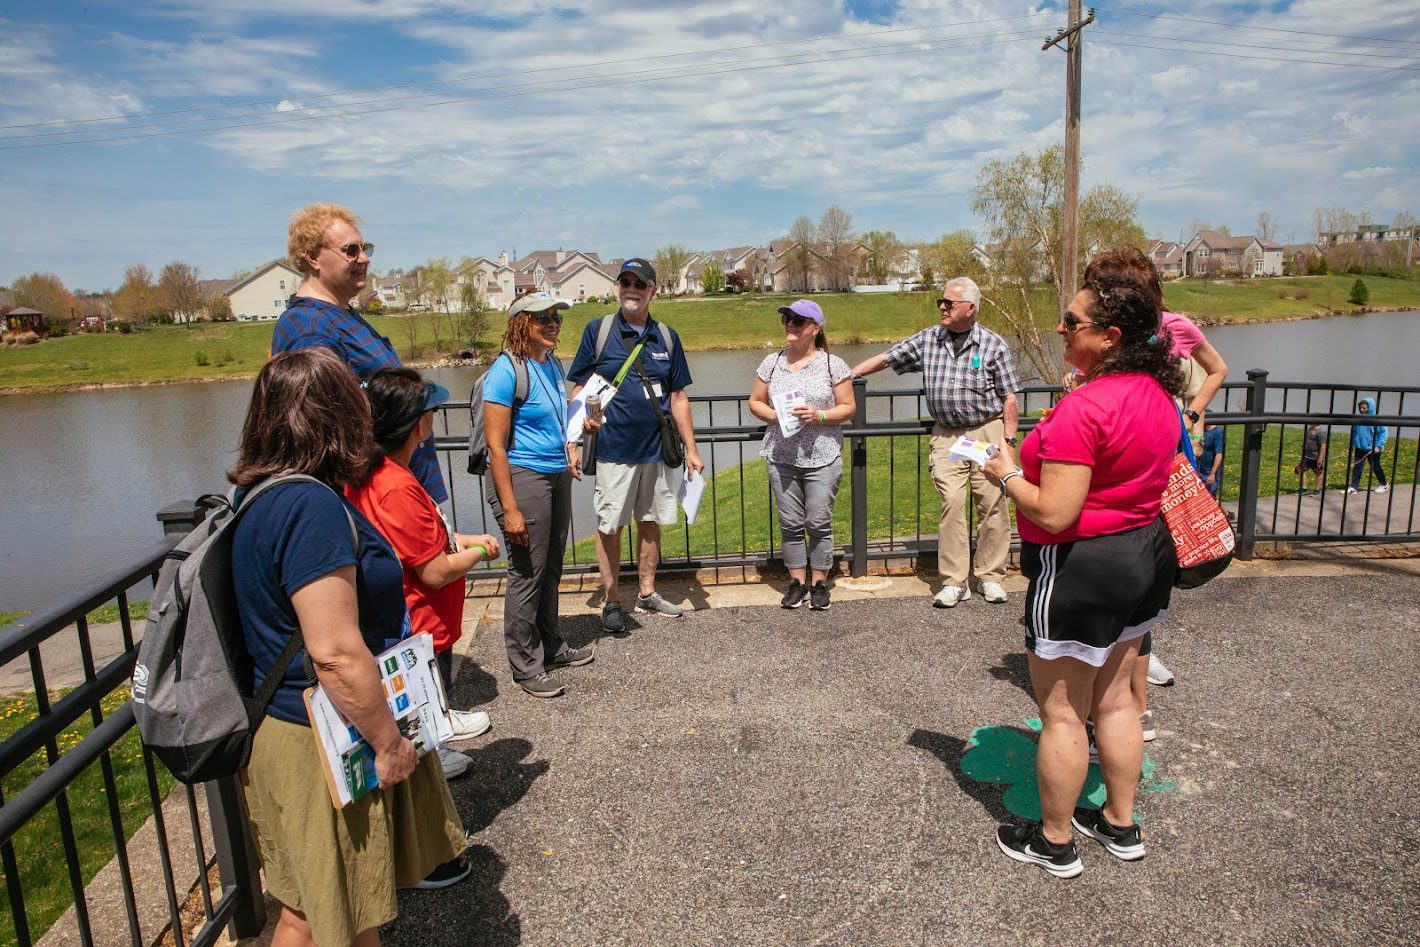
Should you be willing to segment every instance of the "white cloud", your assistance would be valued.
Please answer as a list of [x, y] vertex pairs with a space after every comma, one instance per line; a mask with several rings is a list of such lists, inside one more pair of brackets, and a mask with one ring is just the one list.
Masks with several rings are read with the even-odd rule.
[[1402, 173], [1402, 168], [1388, 166], [1373, 166], [1364, 168], [1351, 170], [1344, 173], [1343, 177], [1349, 180], [1370, 180], [1392, 176]]

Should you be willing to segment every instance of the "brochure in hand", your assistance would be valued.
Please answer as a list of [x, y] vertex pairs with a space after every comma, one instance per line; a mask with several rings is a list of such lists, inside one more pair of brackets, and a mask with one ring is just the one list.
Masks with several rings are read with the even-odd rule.
[[776, 393], [771, 396], [771, 401], [776, 413], [783, 437], [790, 437], [803, 427], [803, 421], [793, 412], [796, 407], [807, 404], [806, 394], [800, 389], [795, 388]]
[[[385, 697], [401, 731], [413, 744], [421, 757], [452, 737], [447, 701], [435, 662], [432, 635], [419, 632], [376, 656]], [[304, 692], [306, 706], [334, 806], [339, 810], [378, 787], [373, 750], [339, 710], [319, 683]]]
[[581, 440], [584, 424], [589, 414], [589, 404], [594, 398], [596, 407], [592, 409], [593, 416], [599, 416], [599, 412], [606, 407], [617, 392], [617, 388], [599, 374], [593, 374], [579, 393], [568, 405], [566, 415], [566, 439], [569, 443]]
[[997, 448], [987, 441], [975, 440], [962, 436], [949, 448], [948, 459], [955, 461], [968, 461], [982, 466], [997, 453]]

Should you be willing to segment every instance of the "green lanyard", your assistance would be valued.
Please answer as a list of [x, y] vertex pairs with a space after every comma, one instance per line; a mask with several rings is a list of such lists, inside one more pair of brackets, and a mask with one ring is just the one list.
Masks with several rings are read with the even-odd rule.
[[613, 387], [619, 388], [624, 380], [632, 365], [639, 355], [646, 342], [647, 335], [649, 331], [649, 326], [647, 332], [643, 334], [640, 340], [632, 350], [616, 375], [612, 383]]

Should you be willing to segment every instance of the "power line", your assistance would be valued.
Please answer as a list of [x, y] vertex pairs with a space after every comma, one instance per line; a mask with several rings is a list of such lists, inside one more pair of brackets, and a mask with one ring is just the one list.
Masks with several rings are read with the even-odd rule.
[[1127, 47], [1186, 53], [1247, 60], [1296, 64], [1312, 64], [1356, 68], [1409, 71], [1420, 71], [1420, 66], [1387, 65], [1353, 62], [1337, 62], [1287, 57], [1268, 57], [1215, 51], [1123, 42], [1117, 40], [1101, 39], [1096, 42], [1103, 45]]
[[[842, 34], [826, 35], [801, 39], [621, 59], [566, 66], [557, 66], [511, 72], [493, 73], [422, 82], [350, 89], [301, 97], [308, 100], [454, 84], [491, 79], [514, 78], [548, 72], [619, 65], [635, 62], [647, 62], [701, 55], [711, 55], [785, 46], [803, 45], [830, 40], [859, 39], [907, 32], [930, 31], [957, 27], [1034, 18], [1050, 15], [1048, 10], [1037, 13], [871, 31], [851, 36]], [[283, 98], [225, 105], [201, 106], [172, 110], [132, 113], [88, 119], [60, 120], [22, 124], [0, 125], [0, 130], [87, 124], [209, 111], [249, 109], [277, 105], [290, 98]]]
[[1401, 40], [1389, 38], [1350, 35], [1272, 27], [1256, 26], [1238, 23], [1154, 14], [1099, 8], [1099, 12], [1109, 13], [1115, 15], [1230, 27], [1231, 28], [1325, 37], [1329, 39], [1343, 39], [1405, 45], [1420, 46], [1420, 40]]
[[1269, 50], [1279, 52], [1353, 56], [1358, 56], [1414, 62], [1420, 62], [1420, 55], [1411, 56], [1394, 54], [1362, 52], [1355, 52], [1330, 48], [1310, 48], [1291, 46], [1281, 46], [1227, 42], [1213, 39], [1195, 39], [1174, 34], [1162, 34], [1126, 31], [1120, 32], [1100, 29], [1093, 32], [1092, 35], [1106, 35], [1159, 40], [1197, 45], [1216, 46], [1247, 49]]
[[[84, 144], [100, 147], [117, 143], [131, 144], [151, 139], [183, 135], [196, 135], [256, 127], [263, 127], [329, 119], [357, 117], [416, 108], [427, 108], [470, 102], [478, 102], [612, 86], [641, 84], [681, 78], [722, 75], [756, 70], [808, 65], [834, 61], [851, 61], [899, 54], [901, 46], [923, 46], [924, 40], [892, 45], [899, 48], [856, 55], [828, 56], [796, 62], [774, 63], [759, 59], [750, 65], [737, 65], [732, 68], [687, 72], [672, 76], [645, 76], [643, 72], [611, 77], [609, 81], [583, 82], [584, 77], [556, 81], [562, 84], [557, 88], [518, 91], [492, 95], [463, 96], [436, 102], [394, 105], [354, 112], [345, 112], [230, 124], [211, 128], [174, 130], [76, 141], [0, 146], [0, 150], [39, 149], [62, 149], [68, 146]], [[1038, 30], [1017, 34], [999, 34], [999, 38], [977, 43], [943, 45], [944, 41], [932, 42], [933, 49], [953, 49], [1039, 39]], [[21, 154], [0, 155], [0, 161], [14, 160], [37, 154], [53, 157], [98, 149], [87, 147], [67, 150], [31, 151]], [[666, 72], [665, 68], [649, 72]]]

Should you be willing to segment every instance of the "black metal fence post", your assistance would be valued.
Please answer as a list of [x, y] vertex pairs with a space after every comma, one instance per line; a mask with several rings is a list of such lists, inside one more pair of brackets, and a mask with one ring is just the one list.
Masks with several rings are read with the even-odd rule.
[[[254, 840], [251, 835], [244, 798], [237, 779], [233, 777], [204, 783], [208, 805], [208, 816], [222, 889], [236, 892], [236, 902], [228, 927], [229, 935], [235, 939], [253, 937], [261, 933], [265, 925], [266, 909]], [[156, 517], [163, 525], [165, 535], [191, 532], [205, 517], [209, 508], [197, 503], [186, 502], [170, 505], [159, 512]]]
[[[1238, 515], [1238, 540], [1235, 555], [1240, 560], [1250, 560], [1253, 556], [1254, 538], [1256, 531], [1261, 462], [1261, 452], [1265, 425], [1251, 422], [1244, 426], [1243, 453], [1239, 484]], [[1249, 383], [1246, 399], [1246, 413], [1256, 416], [1265, 415], [1268, 371], [1253, 368], [1246, 373]]]
[[[851, 437], [851, 544], [852, 554], [851, 575], [856, 578], [866, 576], [867, 548], [868, 544], [867, 499], [867, 437], [860, 434]], [[860, 378], [853, 380], [853, 385], [856, 405], [853, 426], [861, 430], [867, 424], [867, 403], [866, 380]]]

